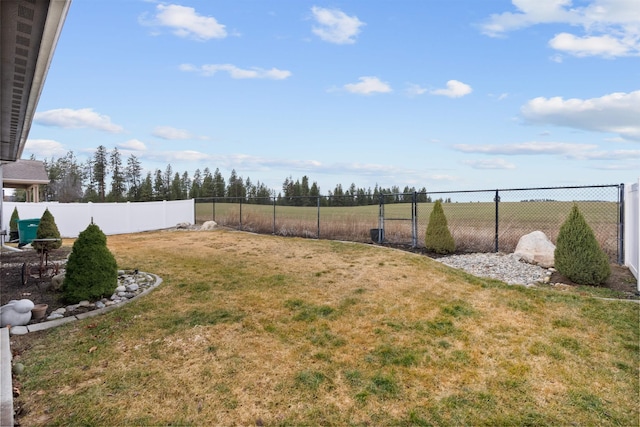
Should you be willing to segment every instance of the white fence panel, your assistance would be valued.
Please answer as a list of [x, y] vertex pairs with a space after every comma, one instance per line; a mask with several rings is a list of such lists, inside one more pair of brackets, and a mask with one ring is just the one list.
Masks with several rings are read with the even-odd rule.
[[163, 229], [173, 227], [182, 222], [193, 223], [195, 216], [195, 207], [194, 200], [152, 202], [118, 203], [59, 203], [55, 202], [29, 203], [4, 202], [2, 210], [3, 226], [8, 229], [11, 215], [16, 206], [20, 219], [40, 218], [47, 208], [54, 217], [61, 236], [70, 238], [77, 237], [92, 221], [107, 235], [130, 233]]
[[640, 253], [640, 177], [637, 183], [630, 185], [625, 185], [625, 225], [624, 242], [625, 264], [638, 280], [638, 290], [640, 290], [640, 279], [639, 275]]

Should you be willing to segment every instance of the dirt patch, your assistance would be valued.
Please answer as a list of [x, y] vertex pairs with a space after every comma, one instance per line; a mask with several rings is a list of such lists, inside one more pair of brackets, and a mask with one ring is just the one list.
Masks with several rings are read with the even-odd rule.
[[[618, 292], [630, 299], [638, 299], [640, 295], [637, 288], [637, 280], [627, 267], [616, 264], [611, 264], [611, 274], [605, 283], [598, 286]], [[557, 272], [554, 272], [551, 277], [550, 282], [553, 283], [560, 283], [572, 286], [580, 286], [564, 276]]]
[[[51, 289], [52, 275], [64, 268], [68, 256], [71, 251], [71, 247], [62, 247], [49, 252], [48, 261], [48, 269], [40, 275], [40, 255], [37, 251], [30, 249], [17, 252], [3, 250], [0, 254], [0, 280], [2, 284], [0, 288], [0, 306], [12, 300], [29, 299], [36, 304], [48, 304], [46, 316], [56, 309], [67, 305], [62, 299], [62, 294]], [[30, 323], [36, 323], [33, 319]]]

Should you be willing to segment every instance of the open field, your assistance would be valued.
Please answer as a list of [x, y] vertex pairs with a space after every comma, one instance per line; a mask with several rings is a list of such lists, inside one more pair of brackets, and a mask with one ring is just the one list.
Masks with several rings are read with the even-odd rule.
[[158, 232], [108, 237], [108, 244], [122, 268], [137, 268], [160, 275], [165, 282], [149, 295], [108, 314], [32, 335], [12, 338], [26, 369], [19, 379], [26, 413], [21, 425], [278, 425], [282, 426], [315, 425], [637, 425], [639, 415], [640, 307], [637, 303], [607, 301], [546, 289], [534, 290], [470, 276], [418, 255], [370, 245], [281, 237], [220, 230], [212, 232]]
[[[196, 221], [200, 223], [213, 219], [222, 225], [255, 232], [288, 236], [311, 237], [362, 242], [370, 241], [370, 229], [379, 227], [379, 205], [344, 207], [301, 207], [227, 203], [196, 203]], [[521, 236], [537, 230], [543, 231], [554, 243], [562, 224], [569, 214], [574, 202], [500, 202], [499, 207], [498, 233], [499, 251], [512, 252]], [[496, 220], [495, 203], [447, 203], [443, 204], [451, 232], [460, 251], [467, 252], [489, 252], [495, 250]], [[618, 204], [613, 202], [577, 202], [578, 207], [593, 230], [598, 240], [613, 262], [617, 261], [618, 249]], [[384, 204], [384, 218], [385, 239], [391, 243], [412, 245], [411, 203]], [[418, 203], [417, 208], [416, 246], [422, 246], [433, 203]]]

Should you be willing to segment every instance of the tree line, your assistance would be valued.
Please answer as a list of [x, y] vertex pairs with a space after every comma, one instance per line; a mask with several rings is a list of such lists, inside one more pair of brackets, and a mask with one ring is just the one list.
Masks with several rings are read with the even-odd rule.
[[[303, 206], [349, 206], [377, 204], [382, 197], [386, 203], [410, 202], [417, 190], [419, 202], [431, 202], [424, 187], [419, 190], [406, 186], [402, 190], [397, 186], [383, 188], [377, 185], [373, 189], [357, 187], [353, 182], [347, 189], [338, 183], [333, 190], [323, 194], [316, 182], [311, 182], [307, 176], [294, 180], [291, 175], [284, 180], [281, 190], [277, 192], [259, 181], [253, 182], [248, 176], [245, 180], [234, 168], [226, 181], [217, 167], [212, 174], [209, 167], [198, 169], [191, 175], [186, 171], [182, 172], [174, 171], [170, 163], [164, 170], [158, 169], [143, 174], [142, 162], [132, 153], [125, 161], [117, 147], [110, 151], [100, 144], [92, 157], [83, 162], [79, 161], [71, 150], [63, 157], [47, 159], [43, 161], [50, 183], [41, 188], [41, 200], [56, 201], [61, 203], [82, 202], [135, 202], [194, 199], [214, 199], [235, 202], [270, 204], [274, 202], [284, 205]], [[26, 196], [24, 191], [16, 190], [16, 201], [23, 201]]]

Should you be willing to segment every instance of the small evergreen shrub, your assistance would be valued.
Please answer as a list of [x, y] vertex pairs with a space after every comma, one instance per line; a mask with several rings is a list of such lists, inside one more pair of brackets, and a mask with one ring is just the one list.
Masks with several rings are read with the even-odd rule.
[[19, 239], [18, 224], [19, 216], [17, 208], [15, 206], [11, 216], [9, 224], [10, 234], [10, 239], [11, 241]]
[[83, 300], [95, 300], [112, 295], [117, 287], [117, 264], [115, 258], [106, 245], [106, 236], [96, 224], [90, 224], [85, 230], [80, 233], [74, 244], [66, 266], [66, 273], [62, 286], [63, 298], [70, 303], [77, 303]]
[[443, 210], [441, 201], [437, 200], [430, 215], [429, 221], [426, 232], [425, 243], [425, 248], [429, 251], [441, 254], [449, 254], [455, 252], [455, 242], [449, 230], [446, 217]]
[[555, 252], [555, 267], [560, 273], [576, 283], [586, 285], [597, 285], [605, 282], [611, 273], [608, 257], [599, 245], [592, 230], [580, 212], [575, 203], [569, 216], [561, 226], [557, 240]]
[[56, 249], [60, 248], [62, 244], [61, 237], [53, 216], [47, 208], [41, 218], [36, 233], [36, 239], [61, 239], [57, 241], [47, 242], [33, 242], [32, 247], [40, 252]]

